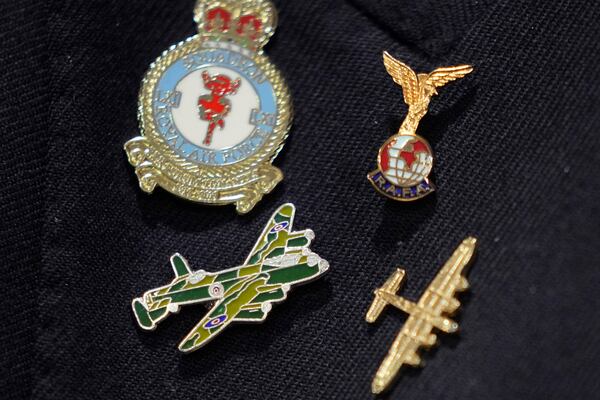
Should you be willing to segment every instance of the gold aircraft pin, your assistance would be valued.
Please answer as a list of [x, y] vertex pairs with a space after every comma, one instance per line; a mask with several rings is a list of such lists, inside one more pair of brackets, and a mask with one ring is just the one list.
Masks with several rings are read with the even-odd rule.
[[213, 205], [235, 204], [239, 214], [247, 213], [284, 178], [282, 172], [272, 164], [288, 134], [292, 117], [290, 94], [286, 84], [278, 70], [264, 54], [263, 48], [275, 31], [277, 17], [275, 8], [269, 0], [197, 0], [194, 17], [198, 27], [198, 33], [166, 51], [152, 64], [143, 81], [140, 93], [138, 111], [141, 135], [128, 141], [124, 146], [129, 162], [134, 167], [142, 190], [150, 194], [159, 186], [176, 195], [192, 201]]
[[460, 302], [456, 298], [456, 293], [468, 289], [469, 285], [467, 280], [464, 276], [465, 268], [471, 260], [476, 248], [476, 238], [469, 237], [462, 242], [438, 273], [417, 303], [412, 302], [395, 294], [400, 288], [406, 272], [398, 268], [380, 289], [375, 290], [375, 298], [366, 315], [366, 321], [374, 324], [388, 303], [410, 315], [378, 370], [372, 382], [372, 392], [376, 394], [381, 393], [389, 387], [403, 365], [420, 366], [422, 362], [418, 352], [421, 347], [429, 348], [437, 343], [437, 335], [431, 332], [434, 328], [446, 333], [455, 333], [458, 329], [458, 324], [447, 317], [456, 312], [460, 306]]
[[427, 141], [416, 133], [419, 122], [426, 113], [432, 96], [437, 94], [437, 88], [443, 86], [447, 83], [463, 77], [474, 69], [468, 65], [463, 65], [439, 68], [428, 74], [417, 74], [409, 67], [384, 51], [383, 57], [385, 67], [395, 82], [402, 87], [404, 99], [409, 108], [408, 113], [397, 134], [389, 138], [379, 150], [378, 159], [378, 169], [368, 174], [367, 178], [380, 193], [394, 200], [401, 201], [413, 201], [432, 193], [435, 189], [428, 177], [432, 169], [434, 160], [432, 149]]

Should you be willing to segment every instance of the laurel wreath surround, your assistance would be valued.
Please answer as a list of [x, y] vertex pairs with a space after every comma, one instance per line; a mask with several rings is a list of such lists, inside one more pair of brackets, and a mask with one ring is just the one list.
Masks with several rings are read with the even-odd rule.
[[135, 167], [141, 189], [151, 194], [157, 184], [175, 195], [194, 201], [212, 204], [223, 204], [236, 203], [237, 211], [242, 214], [250, 211], [263, 195], [269, 193], [283, 178], [283, 173], [271, 164], [281, 149], [290, 129], [292, 118], [291, 96], [282, 76], [278, 70], [260, 50], [250, 57], [271, 83], [276, 97], [277, 109], [276, 123], [272, 134], [255, 154], [235, 164], [220, 166], [211, 166], [190, 162], [171, 148], [156, 127], [153, 115], [153, 98], [156, 86], [161, 76], [172, 63], [190, 54], [208, 48], [206, 44], [222, 38], [207, 34], [198, 34], [173, 46], [162, 54], [152, 65], [144, 78], [140, 92], [138, 115], [140, 123], [141, 136], [133, 139], [126, 143], [125, 147], [130, 163]]

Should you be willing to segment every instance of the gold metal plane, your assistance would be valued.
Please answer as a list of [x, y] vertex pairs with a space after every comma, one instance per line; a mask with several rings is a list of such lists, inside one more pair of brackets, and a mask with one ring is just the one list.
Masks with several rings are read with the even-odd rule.
[[372, 392], [376, 394], [386, 390], [394, 380], [403, 365], [422, 366], [418, 350], [422, 347], [429, 348], [437, 343], [437, 335], [431, 331], [435, 328], [446, 333], [455, 333], [458, 329], [458, 324], [448, 317], [456, 312], [460, 306], [460, 302], [456, 298], [456, 293], [468, 289], [469, 285], [464, 275], [466, 268], [474, 254], [477, 242], [475, 238], [469, 237], [462, 242], [442, 268], [421, 297], [419, 301], [415, 303], [396, 295], [401, 285], [405, 275], [405, 270], [397, 269], [381, 288], [375, 290], [375, 298], [366, 315], [366, 322], [374, 323], [389, 303], [410, 315], [396, 338], [375, 376], [372, 383]]

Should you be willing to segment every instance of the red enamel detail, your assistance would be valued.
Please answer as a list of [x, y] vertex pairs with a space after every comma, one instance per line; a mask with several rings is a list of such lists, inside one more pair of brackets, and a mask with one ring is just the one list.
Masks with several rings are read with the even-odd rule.
[[205, 145], [210, 145], [215, 128], [218, 126], [222, 129], [224, 126], [224, 117], [228, 114], [230, 105], [229, 101], [225, 99], [225, 97], [236, 93], [241, 83], [239, 79], [232, 81], [227, 75], [219, 75], [212, 77], [207, 71], [203, 71], [202, 76], [205, 88], [212, 92], [208, 95], [204, 95], [199, 98], [198, 103], [201, 119], [209, 122], [207, 133], [204, 142]]
[[382, 169], [382, 171], [387, 171], [389, 168], [389, 150], [391, 146], [392, 146], [394, 142], [389, 142], [388, 144], [384, 146], [384, 147], [380, 153], [380, 165]]
[[252, 39], [256, 39], [261, 30], [262, 24], [260, 19], [253, 15], [244, 15], [239, 18], [237, 33], [241, 36], [247, 36]]
[[222, 32], [229, 30], [231, 21], [231, 13], [225, 9], [221, 7], [217, 7], [212, 9], [207, 12], [207, 17], [208, 23], [205, 30], [210, 31], [216, 28]]
[[[408, 144], [412, 146], [412, 151], [400, 151], [400, 157], [406, 162], [407, 168], [411, 168], [413, 163], [417, 158], [416, 153], [422, 152], [429, 153], [427, 146], [422, 142], [417, 140]], [[407, 147], [409, 146], [404, 146]]]

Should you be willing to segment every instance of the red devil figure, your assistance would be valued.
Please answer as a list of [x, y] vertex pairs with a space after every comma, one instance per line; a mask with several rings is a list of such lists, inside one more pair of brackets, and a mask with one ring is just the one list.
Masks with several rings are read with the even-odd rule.
[[208, 129], [203, 143], [207, 146], [211, 144], [214, 131], [218, 125], [222, 130], [224, 126], [224, 117], [229, 113], [231, 105], [230, 101], [224, 97], [236, 94], [241, 82], [239, 78], [233, 81], [228, 76], [220, 74], [212, 77], [207, 71], [203, 71], [202, 76], [205, 88], [209, 90], [210, 94], [199, 97], [198, 105], [201, 119], [209, 122]]

